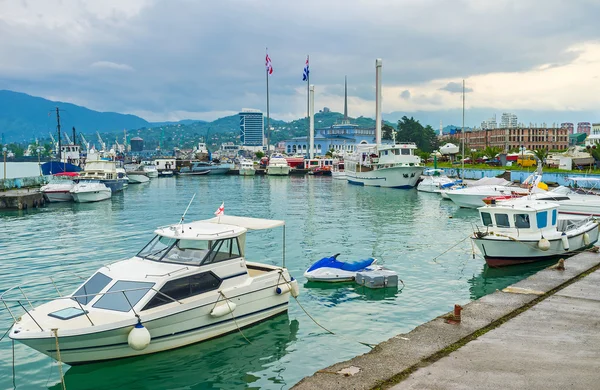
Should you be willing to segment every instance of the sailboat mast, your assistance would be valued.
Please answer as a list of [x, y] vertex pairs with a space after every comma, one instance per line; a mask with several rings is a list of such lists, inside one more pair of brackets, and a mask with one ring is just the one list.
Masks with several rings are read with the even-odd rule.
[[61, 129], [60, 120], [59, 109], [57, 106], [56, 108], [57, 123], [58, 141], [58, 156], [59, 162], [61, 159]]
[[465, 147], [465, 130], [464, 126], [465, 110], [465, 81], [463, 78], [462, 93], [462, 132], [461, 130], [462, 136], [462, 179], [464, 179], [464, 175]]

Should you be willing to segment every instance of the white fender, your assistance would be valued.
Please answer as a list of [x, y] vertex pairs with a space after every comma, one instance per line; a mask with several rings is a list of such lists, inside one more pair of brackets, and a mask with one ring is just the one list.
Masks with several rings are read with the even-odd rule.
[[561, 236], [561, 239], [564, 250], [568, 251], [569, 249], [569, 243], [567, 235], [563, 232]]
[[538, 248], [543, 251], [546, 251], [550, 249], [550, 241], [545, 238], [541, 238], [538, 242]]
[[587, 232], [583, 234], [583, 242], [585, 246], [586, 244], [586, 246], [590, 244], [590, 238], [588, 233]]
[[294, 279], [292, 279], [291, 284], [291, 295], [295, 298], [299, 296], [299, 288], [298, 281]]
[[224, 301], [223, 301], [214, 307], [210, 314], [211, 316], [216, 317], [220, 317], [228, 314], [233, 312], [236, 308], [236, 304], [228, 300]]
[[290, 284], [286, 283], [282, 283], [284, 284], [279, 284], [276, 288], [275, 292], [279, 295], [287, 293], [291, 291], [291, 287]]
[[139, 322], [128, 334], [128, 344], [132, 349], [137, 350], [143, 350], [150, 344], [151, 336], [148, 330]]

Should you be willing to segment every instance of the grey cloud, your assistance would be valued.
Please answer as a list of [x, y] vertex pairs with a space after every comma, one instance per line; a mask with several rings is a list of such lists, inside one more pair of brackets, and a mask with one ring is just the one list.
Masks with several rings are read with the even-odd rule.
[[405, 90], [401, 92], [400, 97], [405, 100], [409, 100], [411, 96], [411, 94], [409, 90]]
[[[456, 82], [450, 82], [445, 86], [439, 89], [439, 90], [446, 91], [453, 93], [462, 93], [463, 89], [463, 87], [462, 83]], [[465, 86], [464, 90], [465, 92], [466, 93], [473, 92], [473, 89]]]

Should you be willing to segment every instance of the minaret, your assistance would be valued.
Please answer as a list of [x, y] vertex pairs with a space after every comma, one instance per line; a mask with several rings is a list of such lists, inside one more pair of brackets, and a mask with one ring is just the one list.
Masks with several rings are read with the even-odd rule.
[[345, 76], [345, 84], [344, 103], [344, 122], [347, 122], [348, 120], [348, 111], [347, 92], [347, 76]]

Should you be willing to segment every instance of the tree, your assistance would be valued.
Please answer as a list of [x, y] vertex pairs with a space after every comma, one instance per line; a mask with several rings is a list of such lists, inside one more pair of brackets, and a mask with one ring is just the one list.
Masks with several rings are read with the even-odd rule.
[[382, 129], [382, 139], [385, 140], [392, 140], [393, 138], [393, 134], [394, 128], [391, 126], [387, 124], [383, 124]]
[[265, 155], [264, 152], [260, 151], [256, 151], [258, 152], [255, 152], [255, 155], [258, 160], [262, 159]]
[[548, 153], [547, 149], [543, 148], [542, 149], [538, 149], [534, 151], [534, 153], [536, 157], [540, 162], [542, 164], [546, 163], [545, 162], [546, 156], [547, 158]]
[[487, 146], [483, 151], [484, 155], [490, 159], [494, 159], [495, 158], [497, 154], [501, 153], [504, 150], [500, 147], [493, 147]]
[[430, 126], [423, 127], [419, 122], [412, 117], [410, 118], [404, 116], [398, 123], [398, 132], [396, 138], [397, 142], [414, 142], [421, 151], [430, 152], [437, 148], [438, 144], [437, 136], [434, 129]]
[[327, 151], [325, 155], [327, 157], [331, 157], [329, 158], [333, 157], [333, 153], [336, 151], [332, 148], [331, 149]]

